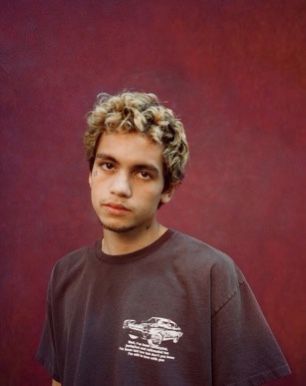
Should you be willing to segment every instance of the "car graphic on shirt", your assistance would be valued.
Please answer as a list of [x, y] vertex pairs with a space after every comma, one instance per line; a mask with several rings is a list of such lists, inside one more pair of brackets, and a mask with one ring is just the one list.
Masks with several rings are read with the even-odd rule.
[[147, 320], [139, 323], [134, 320], [129, 319], [124, 321], [123, 325], [123, 329], [128, 329], [129, 333], [129, 337], [132, 339], [136, 339], [139, 337], [144, 340], [147, 340], [148, 344], [153, 347], [157, 347], [164, 341], [171, 340], [175, 343], [177, 343], [183, 334], [180, 327], [178, 327], [176, 323], [171, 320], [165, 318], [157, 317], [152, 317]]

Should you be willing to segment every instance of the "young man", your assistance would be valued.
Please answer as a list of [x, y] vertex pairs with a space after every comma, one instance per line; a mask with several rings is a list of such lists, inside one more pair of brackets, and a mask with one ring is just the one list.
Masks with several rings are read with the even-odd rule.
[[73, 252], [63, 258], [55, 265], [49, 282], [46, 321], [37, 357], [53, 378], [53, 385], [74, 386], [150, 385], [161, 386], [258, 385], [290, 373], [288, 365], [242, 273], [228, 256], [204, 243], [157, 223], [156, 212], [160, 206], [169, 202], [178, 184], [182, 181], [188, 156], [188, 147], [182, 123], [176, 118], [171, 110], [161, 105], [154, 94], [126, 92], [115, 96], [100, 95], [94, 108], [88, 117], [88, 128], [85, 134], [85, 144], [90, 167], [89, 181], [93, 207], [103, 227], [103, 238], [91, 246]]

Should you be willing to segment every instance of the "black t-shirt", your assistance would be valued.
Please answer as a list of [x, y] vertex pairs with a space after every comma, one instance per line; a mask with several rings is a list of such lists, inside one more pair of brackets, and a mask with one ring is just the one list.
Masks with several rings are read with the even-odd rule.
[[219, 386], [223, 385], [240, 386], [260, 385], [269, 380], [289, 374], [290, 370], [245, 278], [231, 259], [223, 253], [200, 241], [174, 230], [168, 230], [163, 236], [152, 244], [136, 252], [118, 256], [105, 255], [101, 250], [101, 243], [72, 252], [57, 262], [53, 269], [48, 288], [46, 321], [36, 359], [49, 371], [52, 377], [64, 386], [141, 386], [145, 385], [164, 386]]

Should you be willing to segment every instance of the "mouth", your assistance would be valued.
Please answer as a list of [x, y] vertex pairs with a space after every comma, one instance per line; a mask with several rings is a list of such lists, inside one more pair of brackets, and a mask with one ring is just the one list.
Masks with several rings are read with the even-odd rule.
[[106, 203], [101, 205], [106, 208], [109, 212], [114, 213], [121, 213], [130, 212], [130, 209], [129, 209], [125, 206], [121, 204], [111, 203]]

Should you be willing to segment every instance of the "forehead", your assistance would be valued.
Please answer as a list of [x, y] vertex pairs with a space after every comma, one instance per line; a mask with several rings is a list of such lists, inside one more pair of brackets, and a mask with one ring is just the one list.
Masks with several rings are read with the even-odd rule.
[[96, 156], [99, 156], [100, 154], [110, 156], [120, 163], [124, 163], [129, 165], [148, 164], [152, 164], [161, 169], [163, 164], [163, 146], [160, 144], [155, 142], [145, 134], [132, 132], [133, 133], [122, 133], [103, 133], [100, 139], [97, 149]]

